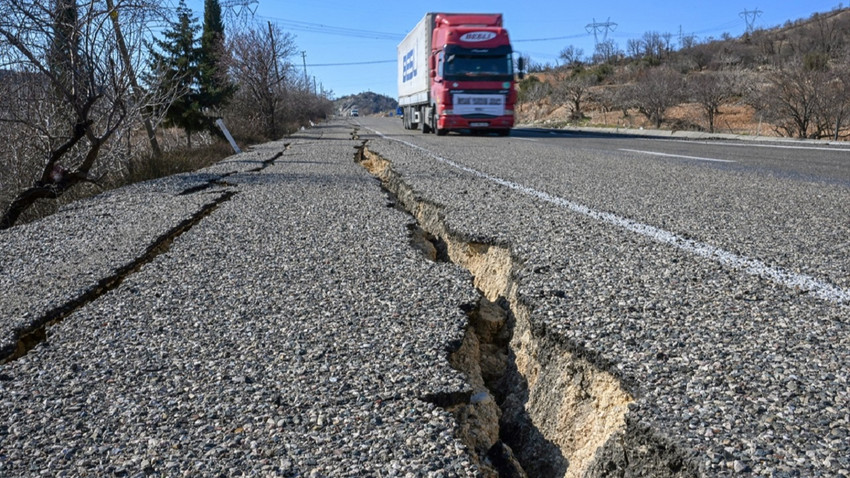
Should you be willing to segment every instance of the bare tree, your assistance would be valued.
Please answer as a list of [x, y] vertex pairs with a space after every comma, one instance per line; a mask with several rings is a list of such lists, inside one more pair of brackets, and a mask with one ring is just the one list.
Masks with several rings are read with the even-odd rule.
[[681, 42], [680, 49], [686, 50], [692, 48], [697, 45], [697, 39], [696, 35], [690, 34], [691, 35], [686, 35], [681, 38]]
[[766, 88], [758, 89], [751, 91], [749, 101], [761, 109], [765, 116], [766, 120], [773, 124], [778, 133], [793, 137], [806, 138], [813, 134], [812, 128], [815, 113], [819, 99], [818, 85], [824, 72], [808, 70], [804, 69], [799, 61], [781, 67], [778, 71], [770, 75], [770, 82]]
[[634, 59], [640, 59], [644, 50], [642, 41], [639, 39], [632, 39], [627, 39], [627, 53], [628, 57]]
[[[132, 94], [128, 62], [121, 58], [110, 15], [115, 13], [100, 1], [77, 2], [70, 0], [57, 0], [48, 4], [19, 0], [6, 0], [0, 4], [0, 69], [5, 69], [15, 82], [8, 106], [0, 109], [0, 121], [18, 132], [18, 139], [27, 138], [31, 143], [16, 160], [29, 163], [21, 172], [30, 175], [20, 192], [12, 198], [0, 219], [0, 229], [12, 227], [24, 212], [40, 200], [57, 198], [79, 184], [95, 182], [121, 161], [117, 148], [110, 148], [110, 141], [119, 136], [129, 137], [129, 133], [119, 133], [121, 128], [139, 119], [144, 103]], [[132, 13], [146, 11], [151, 7], [135, 1], [132, 5], [116, 5], [126, 14], [130, 45], [140, 46], [148, 26], [144, 21], [130, 21], [139, 18]], [[129, 59], [139, 59], [135, 52], [127, 51]]]
[[522, 104], [529, 103], [535, 103], [550, 95], [551, 93], [551, 88], [549, 84], [541, 81], [535, 75], [529, 75], [519, 83], [518, 101]]
[[828, 74], [824, 75], [821, 82], [818, 86], [819, 93], [816, 103], [814, 117], [816, 128], [816, 136], [820, 138], [832, 138], [837, 141], [840, 137], [842, 128], [850, 116], [850, 68], [846, 63], [834, 67]]
[[571, 109], [570, 120], [580, 120], [584, 118], [583, 110], [582, 109], [590, 94], [591, 88], [597, 83], [597, 79], [596, 75], [589, 71], [574, 71], [559, 82], [557, 89], [559, 96], [569, 104]]
[[807, 30], [810, 33], [807, 36], [813, 44], [811, 48], [816, 51], [824, 53], [830, 56], [834, 56], [843, 46], [845, 40], [844, 35], [837, 20], [832, 14], [814, 14]]
[[735, 72], [720, 71], [699, 73], [691, 75], [687, 82], [689, 91], [694, 101], [700, 104], [706, 115], [708, 123], [708, 128], [711, 133], [715, 133], [715, 121], [721, 106], [739, 93], [740, 75]]
[[267, 29], [251, 29], [231, 35], [230, 46], [232, 58], [231, 73], [239, 87], [228, 111], [233, 119], [240, 122], [236, 127], [245, 124], [256, 129], [256, 125], [261, 125], [261, 137], [275, 139], [288, 132], [296, 125], [330, 112], [330, 101], [313, 93], [311, 85], [300, 83], [302, 76], [297, 74], [290, 59], [297, 51], [293, 37], [270, 23]]
[[611, 39], [599, 42], [596, 46], [593, 58], [594, 63], [613, 63], [621, 53], [616, 43]]
[[665, 118], [667, 110], [681, 101], [683, 97], [683, 79], [681, 74], [671, 69], [664, 67], [646, 69], [634, 84], [629, 87], [626, 94], [632, 105], [658, 128], [660, 128]]
[[650, 31], [645, 33], [642, 38], [641, 44], [643, 48], [643, 56], [648, 59], [659, 60], [666, 56], [666, 50], [663, 36], [658, 31]]
[[564, 62], [566, 66], [570, 67], [574, 67], [582, 65], [584, 61], [584, 50], [571, 45], [562, 50], [559, 55], [559, 56]]

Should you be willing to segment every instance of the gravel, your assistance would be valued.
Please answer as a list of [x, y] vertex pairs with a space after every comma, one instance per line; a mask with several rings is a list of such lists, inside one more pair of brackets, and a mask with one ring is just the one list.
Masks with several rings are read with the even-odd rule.
[[[510, 246], [517, 266], [513, 273], [523, 302], [531, 309], [534, 327], [617, 376], [635, 399], [626, 420], [648, 429], [666, 443], [672, 443], [704, 476], [850, 476], [850, 323], [850, 305], [820, 299], [589, 218], [446, 165], [425, 152], [389, 139], [398, 133], [398, 126], [364, 118], [363, 122], [391, 136], [365, 135], [370, 150], [388, 159], [421, 199], [442, 206], [448, 227], [463, 238]], [[578, 150], [558, 154], [527, 142], [492, 138], [436, 138], [419, 135], [405, 139], [465, 166], [607, 210], [627, 209], [627, 217], [663, 217], [690, 234], [726, 241], [725, 233], [735, 234], [737, 223], [688, 220], [708, 215], [703, 206], [665, 202], [667, 189], [692, 187], [685, 174], [707, 177], [700, 169], [665, 166], [683, 178], [662, 186], [662, 200], [644, 207], [628, 200], [635, 194], [624, 179], [615, 188], [609, 183], [583, 182], [591, 165]], [[812, 239], [799, 239], [809, 249], [790, 257], [783, 251], [800, 243], [782, 244], [775, 262], [794, 270], [824, 270], [824, 278], [844, 287], [847, 283], [848, 257], [834, 254], [841, 244], [822, 252], [817, 246], [848, 226], [834, 223], [827, 232], [816, 229], [820, 216], [813, 218]], [[791, 199], [815, 189], [824, 191], [817, 204], [828, 204], [828, 211], [838, 211], [850, 201], [846, 188], [830, 185], [796, 186], [793, 181], [762, 176], [759, 194], [768, 204], [783, 197], [793, 212], [801, 208]], [[774, 246], [790, 236], [765, 234], [768, 252], [758, 251], [756, 236], [742, 243], [740, 252], [771, 256]], [[738, 199], [737, 188], [754, 187], [745, 173], [720, 176], [730, 197]], [[806, 236], [806, 218], [790, 215], [794, 239]], [[595, 175], [615, 175], [630, 170], [609, 157], [610, 168], [595, 171]], [[533, 153], [550, 154], [558, 166], [544, 168]], [[667, 215], [651, 210], [666, 205]]]
[[[472, 395], [470, 385], [445, 359], [462, 338], [467, 319], [461, 307], [477, 301], [469, 275], [452, 264], [428, 262], [409, 245], [409, 216], [395, 209], [374, 179], [354, 162], [353, 124], [333, 122], [228, 159], [203, 171], [135, 185], [74, 204], [48, 219], [0, 232], [0, 321], [3, 351], [12, 348], [21, 334], [114, 275], [120, 282], [80, 303], [67, 318], [47, 329], [47, 340], [22, 357], [0, 366], [0, 476], [117, 476], [474, 476], [479, 472], [454, 434], [455, 418], [425, 397]], [[626, 419], [674, 448], [704, 476], [850, 476], [850, 305], [819, 299], [519, 193], [438, 162], [426, 153], [359, 129], [370, 150], [384, 155], [424, 201], [441, 206], [448, 228], [463, 239], [509, 246], [517, 266], [513, 273], [536, 330], [616, 376], [635, 399]], [[675, 229], [732, 242], [748, 218], [730, 217], [734, 227], [708, 222], [705, 210], [683, 215], [677, 206], [629, 200], [643, 195], [587, 181], [581, 151], [562, 159], [571, 177], [542, 170], [511, 178], [596, 207], [608, 200], [631, 217], [665, 217]], [[500, 176], [523, 152], [510, 138], [418, 138], [445, 157]], [[823, 273], [822, 278], [846, 287], [847, 258], [835, 250], [792, 254], [782, 240], [798, 236], [806, 220], [794, 217], [794, 233], [766, 239], [773, 263]], [[848, 193], [834, 184], [817, 200], [831, 208]], [[741, 241], [739, 253], [762, 255], [758, 240]], [[778, 198], [784, 182], [776, 178], [765, 191], [766, 197]], [[840, 226], [813, 234], [820, 240], [844, 233]], [[362, 117], [356, 121], [384, 128], [386, 124]]]
[[[233, 193], [112, 290], [87, 303], [47, 331], [47, 340], [0, 370], [0, 475], [141, 476], [474, 476], [477, 472], [462, 444], [453, 436], [454, 418], [423, 397], [472, 392], [464, 377], [448, 365], [447, 353], [463, 336], [467, 320], [461, 306], [478, 300], [468, 274], [453, 265], [428, 262], [409, 245], [409, 216], [391, 207], [374, 179], [352, 161], [355, 142], [345, 124], [316, 127], [283, 142], [266, 144], [194, 175], [155, 181], [91, 199], [52, 218], [2, 233], [0, 242], [21, 252], [3, 258], [4, 281], [10, 257], [20, 257], [14, 277], [29, 274], [33, 283], [5, 282], [4, 300], [24, 304], [32, 317], [142, 253], [153, 239], [225, 192]], [[21, 313], [9, 313], [4, 301], [3, 320], [13, 330]], [[49, 294], [61, 290], [64, 298], [41, 302], [25, 299]], [[44, 251], [31, 252], [48, 233], [55, 238]], [[92, 222], [103, 213], [97, 230], [105, 233], [92, 235]], [[73, 261], [63, 261], [61, 250], [75, 254]], [[48, 270], [35, 265], [47, 261], [57, 264]], [[67, 262], [71, 273], [55, 274]]]

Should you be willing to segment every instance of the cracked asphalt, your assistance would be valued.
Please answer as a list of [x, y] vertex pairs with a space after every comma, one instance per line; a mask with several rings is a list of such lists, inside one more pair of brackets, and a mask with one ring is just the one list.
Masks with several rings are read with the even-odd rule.
[[[513, 273], [523, 302], [532, 310], [532, 322], [540, 337], [548, 337], [616, 375], [636, 400], [625, 419], [630, 430], [648, 430], [656, 439], [643, 445], [674, 448], [703, 476], [850, 476], [850, 304], [848, 300], [848, 189], [846, 156], [823, 151], [803, 152], [795, 145], [763, 148], [757, 163], [749, 151], [708, 144], [709, 153], [688, 152], [688, 144], [604, 135], [566, 135], [561, 139], [520, 129], [509, 138], [455, 136], [439, 138], [402, 130], [395, 122], [361, 118], [370, 151], [392, 161], [394, 170], [425, 200], [442, 206], [449, 228], [470, 239], [506, 244], [519, 265]], [[822, 176], [825, 169], [816, 160], [811, 174], [773, 168], [766, 158], [788, 156], [795, 170], [805, 169], [807, 154], [830, 154], [836, 181]], [[786, 278], [807, 274], [836, 294], [811, 291]], [[637, 148], [664, 151], [675, 159], [640, 160], [630, 150]], [[697, 155], [736, 160], [728, 164], [693, 162]], [[733, 262], [729, 257], [757, 260], [757, 267]]]
[[[475, 468], [453, 435], [453, 417], [424, 398], [471, 391], [464, 378], [445, 360], [451, 344], [461, 339], [467, 318], [460, 306], [478, 300], [468, 275], [454, 265], [429, 262], [408, 245], [409, 216], [391, 207], [376, 180], [354, 162], [350, 126], [338, 124], [314, 128], [283, 143], [269, 143], [200, 172], [117, 190], [71, 206], [51, 217], [0, 234], [3, 292], [0, 304], [4, 346], [51, 310], [97, 286], [97, 281], [139, 258], [161, 235], [201, 213], [202, 207], [228, 193], [234, 193], [187, 230], [180, 233], [117, 285], [47, 329], [47, 340], [0, 370], [0, 476], [113, 476], [474, 476]], [[261, 169], [263, 162], [281, 151], [285, 154]]]
[[[477, 470], [453, 433], [454, 417], [424, 398], [471, 391], [462, 374], [450, 368], [445, 355], [462, 338], [467, 319], [461, 307], [477, 300], [469, 274], [451, 264], [428, 262], [409, 245], [409, 216], [395, 209], [375, 179], [351, 160], [361, 140], [387, 160], [421, 199], [442, 207], [447, 228], [463, 239], [507, 246], [518, 265], [512, 274], [536, 330], [617, 377], [635, 399], [627, 417], [628, 426], [648, 430], [655, 444], [670, 445], [703, 476], [850, 476], [849, 304], [821, 298], [577, 212], [504, 184], [510, 182], [668, 229], [699, 241], [729, 243], [743, 235], [734, 252], [847, 288], [846, 224], [804, 218], [802, 213], [846, 210], [848, 191], [842, 182], [825, 185], [806, 207], [811, 188], [771, 177], [759, 191], [796, 215], [761, 244], [748, 233], [764, 212], [744, 193], [752, 178], [740, 172], [741, 181], [714, 182], [704, 168], [695, 172], [677, 168], [653, 202], [647, 168], [621, 169], [623, 161], [606, 155], [603, 169], [593, 169], [581, 147], [564, 154], [534, 144], [520, 150], [518, 138], [412, 138], [394, 122], [361, 117], [360, 140], [353, 137], [354, 122], [331, 122], [277, 143], [266, 144], [200, 172], [137, 185], [77, 203], [42, 221], [0, 232], [0, 331], [3, 351], [14, 349], [17, 338], [91, 290], [94, 296], [47, 330], [47, 339], [23, 356], [0, 366], [0, 475], [145, 476], [249, 475], [268, 476], [476, 476]], [[708, 187], [708, 196], [720, 201], [725, 187], [739, 203], [731, 213], [678, 202], [679, 192], [697, 183]], [[118, 273], [122, 280], [104, 292], [98, 281]], [[564, 169], [540, 167], [547, 154]], [[485, 175], [508, 176], [500, 185]], [[196, 219], [186, 231], [175, 229]], [[122, 272], [143, 257], [138, 267]]]

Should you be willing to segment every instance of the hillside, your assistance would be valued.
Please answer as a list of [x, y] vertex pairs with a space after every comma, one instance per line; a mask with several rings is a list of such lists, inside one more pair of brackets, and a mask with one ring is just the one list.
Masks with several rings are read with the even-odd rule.
[[850, 9], [838, 8], [826, 13], [816, 13], [807, 19], [790, 20], [781, 26], [749, 32], [739, 37], [724, 36], [718, 39], [683, 38], [680, 45], [672, 42], [669, 34], [646, 32], [641, 38], [628, 40], [625, 51], [612, 42], [599, 45], [591, 58], [575, 57], [576, 48], [569, 46], [562, 52], [563, 66], [537, 65], [520, 85], [518, 122], [528, 124], [654, 128], [810, 138], [849, 139], [850, 133]]
[[334, 106], [336, 111], [341, 114], [345, 114], [353, 107], [357, 107], [360, 115], [383, 114], [395, 112], [398, 104], [395, 99], [369, 91], [353, 95], [344, 96], [334, 101]]

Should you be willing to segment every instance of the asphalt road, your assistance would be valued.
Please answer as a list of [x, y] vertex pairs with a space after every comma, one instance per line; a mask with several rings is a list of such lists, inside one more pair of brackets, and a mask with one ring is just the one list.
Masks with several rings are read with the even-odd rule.
[[394, 138], [400, 138], [479, 172], [557, 197], [601, 213], [608, 213], [702, 243], [791, 272], [799, 272], [847, 290], [850, 284], [850, 146], [832, 146], [794, 142], [712, 141], [642, 137], [612, 134], [563, 132], [555, 130], [515, 129], [509, 138], [465, 136], [453, 134], [444, 139], [400, 129], [397, 119], [368, 124], [364, 117], [363, 124]]
[[[510, 247], [516, 263], [517, 301], [531, 309], [532, 325], [571, 350], [618, 376], [635, 401], [626, 417], [627, 431], [654, 430], [664, 443], [673, 444], [706, 476], [746, 473], [762, 476], [848, 476], [850, 463], [848, 368], [850, 364], [850, 181], [850, 147], [793, 142], [703, 141], [538, 130], [515, 129], [510, 137], [450, 135], [442, 138], [403, 130], [398, 120], [361, 118], [357, 123], [371, 133], [368, 148], [392, 162], [394, 170], [423, 201], [441, 205], [450, 231]], [[616, 468], [639, 457], [623, 449], [602, 455]], [[531, 388], [529, 403], [553, 390]]]
[[[124, 188], [68, 206], [52, 217], [0, 233], [0, 351], [7, 362], [0, 365], [0, 475], [139, 476], [473, 476], [502, 458], [470, 446], [469, 435], [483, 435], [486, 404], [499, 402], [503, 419], [496, 436], [510, 445], [530, 476], [630, 474], [636, 476], [850, 476], [850, 171], [847, 148], [793, 143], [705, 142], [517, 129], [510, 137], [449, 135], [444, 138], [403, 130], [399, 120], [362, 117], [335, 121], [233, 157], [203, 171]], [[473, 359], [502, 342], [484, 343], [474, 306], [480, 299], [473, 285], [504, 309], [514, 328], [509, 348], [490, 350], [477, 366]], [[434, 236], [433, 247], [464, 266], [427, 260], [410, 243], [415, 219]], [[353, 158], [365, 142], [366, 151], [387, 160], [383, 187]], [[473, 371], [506, 356], [497, 385], [486, 392]], [[34, 330], [30, 351], [19, 339]]]

